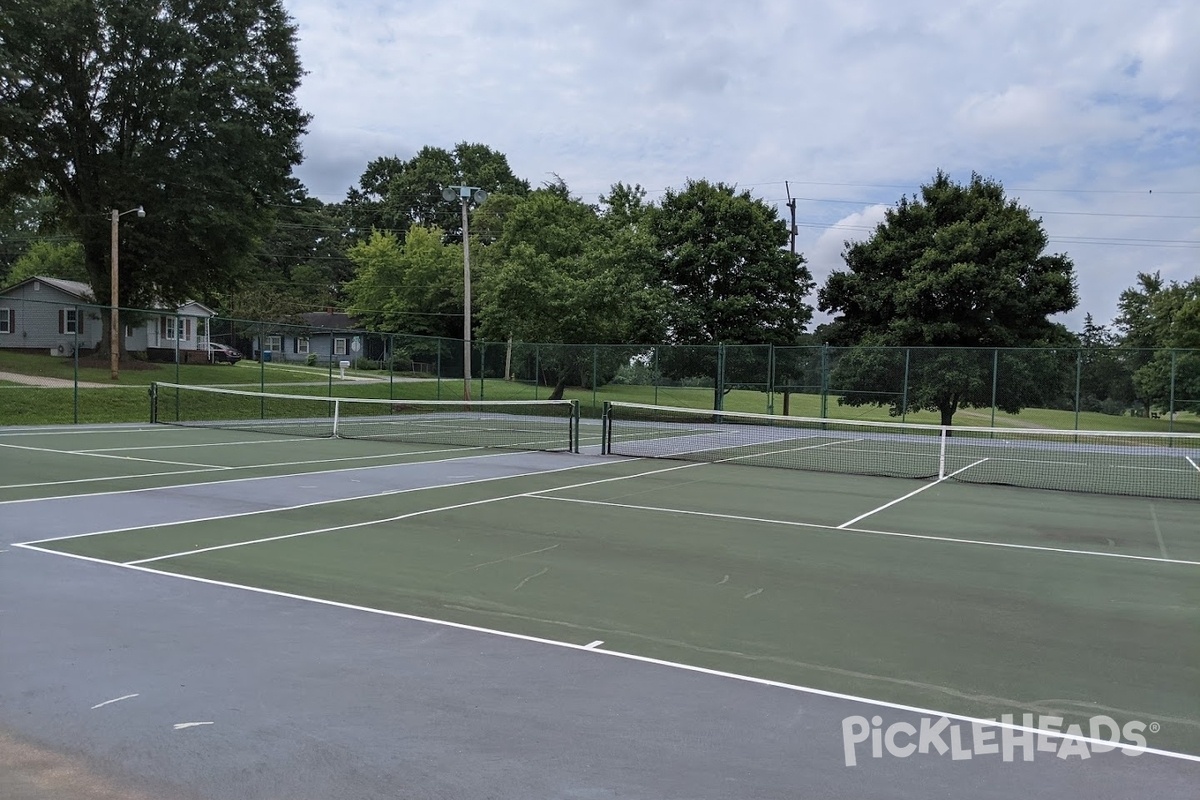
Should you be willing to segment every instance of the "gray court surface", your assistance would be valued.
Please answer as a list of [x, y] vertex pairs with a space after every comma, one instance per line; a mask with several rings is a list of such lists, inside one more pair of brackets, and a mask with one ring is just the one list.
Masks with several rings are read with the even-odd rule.
[[[0, 755], [0, 798], [18, 800], [86, 796], [79, 785], [105, 786], [111, 797], [223, 800], [369, 798], [774, 798], [1196, 798], [1200, 764], [1155, 755], [1092, 754], [1087, 760], [1039, 752], [1032, 763], [1006, 763], [996, 754], [955, 761], [950, 754], [871, 758], [869, 746], [859, 745], [856, 766], [846, 766], [841, 721], [850, 715], [921, 725], [921, 714], [584, 650], [225, 587], [10, 547], [16, 541], [296, 504], [298, 494], [311, 501], [445, 483], [463, 471], [462, 463], [413, 465], [152, 490], [136, 493], [0, 504], [0, 749], [25, 749], [69, 763], [77, 780], [67, 794], [49, 778], [34, 783], [12, 752]], [[590, 457], [521, 454], [472, 460], [472, 474], [496, 476], [582, 463]]]

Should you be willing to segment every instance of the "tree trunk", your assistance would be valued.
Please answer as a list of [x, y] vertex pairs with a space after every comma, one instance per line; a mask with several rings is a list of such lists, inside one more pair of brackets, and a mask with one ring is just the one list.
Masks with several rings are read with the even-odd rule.
[[551, 400], [562, 400], [565, 390], [567, 382], [565, 375], [560, 377], [553, 391], [548, 399]]

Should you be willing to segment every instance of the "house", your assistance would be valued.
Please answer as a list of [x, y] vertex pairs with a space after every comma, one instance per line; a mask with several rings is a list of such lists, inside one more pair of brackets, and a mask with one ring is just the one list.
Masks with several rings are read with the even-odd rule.
[[[108, 305], [97, 305], [90, 286], [80, 282], [36, 275], [0, 291], [0, 349], [15, 349], [64, 356], [95, 351], [104, 339]], [[163, 307], [141, 311], [122, 311], [123, 347], [126, 352], [142, 352], [154, 360], [208, 360], [208, 322], [216, 313], [199, 302], [189, 301], [171, 311]]]
[[387, 336], [365, 332], [360, 322], [347, 314], [340, 312], [326, 311], [300, 314], [304, 325], [270, 324], [261, 344], [257, 336], [253, 341], [254, 357], [272, 361], [306, 362], [312, 360], [321, 365], [343, 361], [355, 361], [361, 357], [381, 362], [387, 358]]
[[103, 339], [105, 322], [98, 308], [94, 306], [94, 299], [90, 286], [80, 282], [39, 276], [29, 278], [0, 291], [0, 348], [64, 355], [95, 350]]

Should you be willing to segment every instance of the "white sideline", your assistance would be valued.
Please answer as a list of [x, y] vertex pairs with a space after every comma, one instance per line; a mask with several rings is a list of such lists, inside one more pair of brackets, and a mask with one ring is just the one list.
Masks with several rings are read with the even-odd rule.
[[[506, 495], [410, 512], [395, 516], [309, 530], [239, 542], [234, 542], [130, 561], [125, 563], [132, 566], [204, 553], [312, 535], [385, 524], [426, 515], [525, 497], [534, 497], [549, 492], [571, 489], [698, 466], [703, 464], [687, 464], [628, 475], [582, 482], [568, 485]], [[592, 463], [533, 473], [529, 475], [542, 475], [602, 465]], [[475, 483], [493, 479], [481, 479], [462, 483]], [[605, 464], [623, 462], [602, 462]]]
[[[196, 523], [233, 519], [268, 514], [280, 513], [319, 506], [373, 499], [434, 489], [457, 487], [474, 484], [524, 477], [530, 477], [593, 466], [600, 466], [599, 461], [586, 464], [577, 465], [549, 470], [541, 470], [465, 480], [452, 483], [440, 483], [431, 485], [388, 490], [366, 494], [249, 511], [192, 518], [80, 533], [29, 541], [23, 544], [34, 545], [109, 534], [123, 533], [156, 528], [173, 527]], [[486, 456], [473, 456], [416, 462], [419, 466], [477, 458], [493, 457], [505, 454], [490, 454]], [[308, 476], [314, 473], [301, 473]]]
[[911, 492], [856, 517], [836, 527], [845, 528], [851, 525], [886, 509], [933, 487], [965, 471], [989, 460], [988, 458], [984, 458], [946, 475]]
[[1190, 566], [1200, 566], [1200, 561], [1196, 561], [1118, 553], [1072, 549], [958, 538], [928, 534], [917, 534], [873, 529], [851, 528], [813, 523], [682, 509], [560, 497], [535, 496], [535, 499], [675, 514], [804, 528], [949, 543], [1023, 550], [1048, 552], [1060, 554], [1102, 557]]
[[[328, 607], [429, 624], [536, 644], [596, 654], [651, 665], [811, 695], [895, 710], [929, 717], [944, 718], [986, 727], [998, 728], [1112, 748], [1113, 742], [1060, 732], [874, 699], [702, 667], [602, 648], [595, 642], [583, 645], [444, 620], [350, 604], [314, 597], [171, 572], [143, 566], [131, 565], [35, 547], [30, 545], [21, 545], [26, 549], [124, 569], [274, 597], [311, 603]], [[1185, 761], [1200, 763], [1200, 755], [1165, 750], [1130, 744], [1121, 744], [1120, 749]]]

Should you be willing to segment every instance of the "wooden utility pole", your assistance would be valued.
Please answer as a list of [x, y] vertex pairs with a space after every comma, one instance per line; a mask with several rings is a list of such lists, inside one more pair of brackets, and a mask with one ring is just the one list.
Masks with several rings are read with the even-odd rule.
[[[796, 243], [798, 232], [798, 228], [796, 222], [796, 199], [790, 195], [790, 187], [787, 181], [785, 181], [785, 189], [788, 199], [786, 204], [790, 213], [790, 224], [789, 228], [790, 250], [794, 256], [796, 253]], [[790, 390], [785, 387], [783, 394], [783, 415], [788, 417], [790, 410]]]

